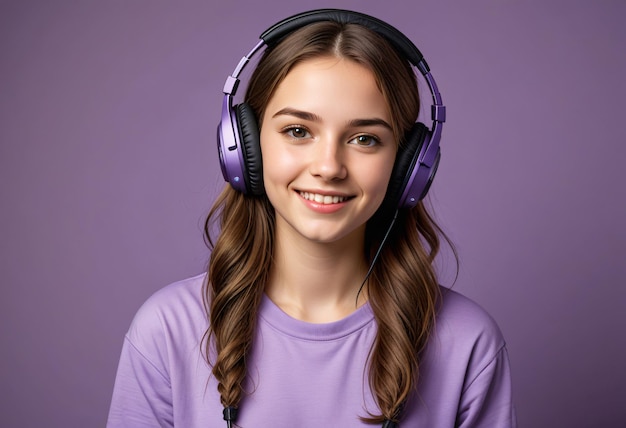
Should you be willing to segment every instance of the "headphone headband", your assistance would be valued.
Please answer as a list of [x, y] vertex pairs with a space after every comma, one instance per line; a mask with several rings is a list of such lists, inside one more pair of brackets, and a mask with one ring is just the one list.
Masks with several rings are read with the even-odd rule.
[[[287, 18], [277, 23], [261, 34], [260, 38], [269, 46], [274, 45], [287, 35], [303, 27], [316, 22], [331, 21], [343, 24], [357, 24], [368, 28], [386, 38], [404, 57], [421, 70], [429, 71], [428, 66], [424, 60], [422, 54], [416, 46], [402, 33], [392, 26], [383, 21], [371, 16], [356, 12], [337, 9], [321, 9], [302, 13]], [[423, 63], [423, 67], [418, 64]]]

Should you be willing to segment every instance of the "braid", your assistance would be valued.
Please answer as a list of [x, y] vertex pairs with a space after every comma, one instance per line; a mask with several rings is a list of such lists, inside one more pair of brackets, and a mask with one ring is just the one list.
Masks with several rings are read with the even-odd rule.
[[[204, 291], [204, 305], [209, 317], [210, 325], [204, 354], [212, 367], [213, 374], [217, 381], [222, 404], [226, 407], [237, 408], [243, 394], [243, 386], [247, 373], [246, 358], [251, 348], [255, 330], [257, 313], [266, 280], [272, 252], [273, 220], [273, 210], [264, 198], [248, 198], [228, 188], [222, 194], [207, 219], [205, 226], [205, 236], [210, 244], [210, 224], [220, 210], [221, 218], [221, 232], [217, 241], [213, 247], [208, 271], [209, 275], [207, 285]], [[215, 347], [216, 358], [211, 362], [211, 346]]]

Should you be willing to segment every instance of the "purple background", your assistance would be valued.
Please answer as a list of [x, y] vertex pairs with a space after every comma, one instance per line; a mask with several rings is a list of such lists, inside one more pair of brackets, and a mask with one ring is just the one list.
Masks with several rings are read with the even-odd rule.
[[[462, 266], [455, 288], [483, 304], [498, 321], [509, 343], [520, 426], [532, 427], [614, 427], [626, 420], [626, 291], [626, 200], [624, 164], [626, 160], [626, 53], [626, 3], [619, 1], [379, 1], [312, 1], [298, 0], [248, 1], [169, 1], [145, 0], [0, 1], [0, 270], [2, 281], [0, 305], [0, 411], [3, 427], [91, 427], [104, 426], [122, 339], [136, 309], [153, 292], [168, 283], [203, 271], [207, 255], [201, 233], [202, 220], [221, 184], [214, 141], [223, 81], [265, 28], [289, 14], [321, 6], [354, 8], [391, 22], [416, 42], [430, 63], [449, 111], [443, 142], [444, 159], [431, 195], [439, 219], [459, 248]], [[446, 273], [442, 281], [449, 286], [454, 275]]]

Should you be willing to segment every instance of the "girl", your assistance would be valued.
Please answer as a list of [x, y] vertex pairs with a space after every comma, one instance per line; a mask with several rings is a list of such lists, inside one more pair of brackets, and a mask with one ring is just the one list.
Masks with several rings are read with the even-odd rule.
[[[205, 230], [212, 251], [207, 274], [168, 286], [151, 297], [138, 312], [125, 339], [109, 416], [108, 427], [163, 426], [198, 427], [355, 427], [375, 425], [413, 427], [515, 427], [506, 345], [495, 323], [481, 308], [462, 296], [439, 286], [432, 264], [443, 235], [420, 200], [427, 191], [437, 165], [439, 137], [446, 110], [421, 53], [399, 31], [374, 18], [348, 11], [320, 10], [293, 16], [269, 29], [226, 82], [223, 118], [218, 131], [223, 174], [229, 183], [209, 214]], [[413, 65], [424, 74], [434, 98], [432, 130], [417, 122], [419, 99]], [[261, 46], [267, 46], [249, 82], [244, 104], [231, 106], [242, 68]], [[217, 239], [211, 234], [219, 226]]]

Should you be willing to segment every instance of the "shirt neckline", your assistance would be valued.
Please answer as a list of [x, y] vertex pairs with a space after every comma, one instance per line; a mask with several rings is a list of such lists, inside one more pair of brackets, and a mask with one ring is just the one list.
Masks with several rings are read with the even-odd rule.
[[338, 340], [359, 331], [374, 320], [374, 315], [368, 301], [352, 313], [346, 317], [340, 320], [328, 323], [311, 323], [296, 319], [287, 314], [279, 307], [265, 294], [263, 295], [259, 312], [260, 320], [266, 322], [274, 329], [286, 335], [305, 340], [322, 341]]

